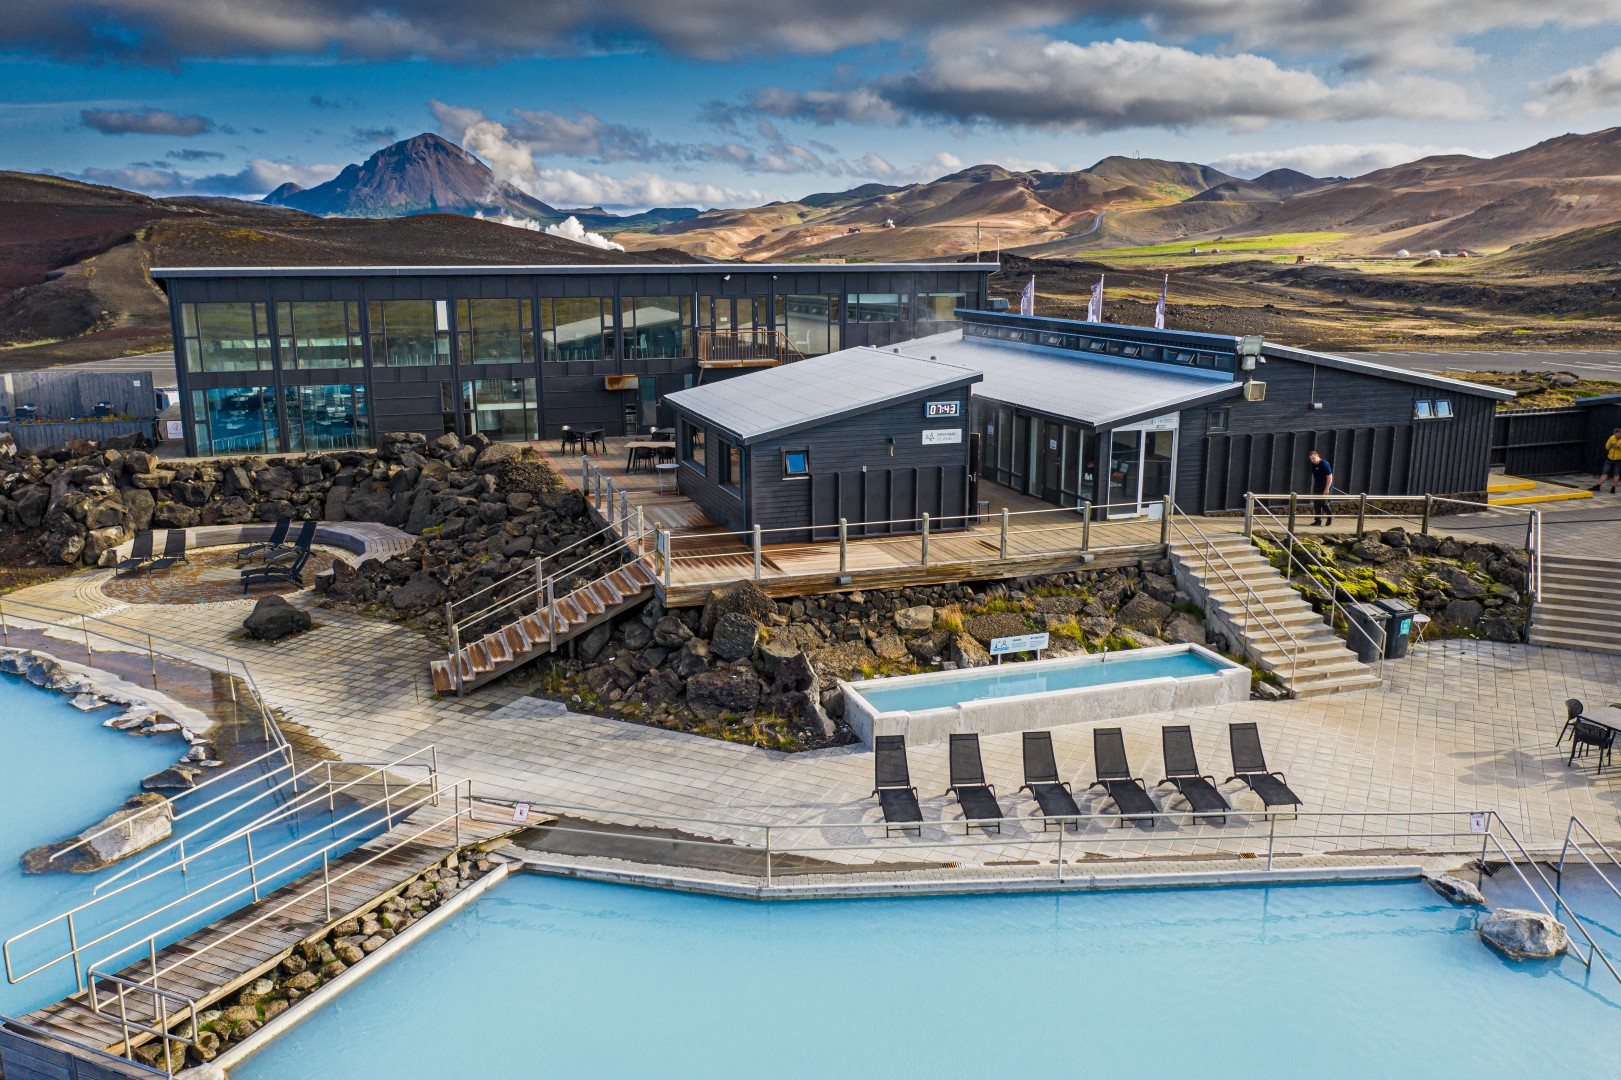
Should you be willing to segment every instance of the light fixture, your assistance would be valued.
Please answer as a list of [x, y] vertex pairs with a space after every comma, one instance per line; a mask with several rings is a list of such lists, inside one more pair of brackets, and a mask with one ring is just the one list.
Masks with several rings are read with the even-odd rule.
[[729, 274], [724, 274], [722, 281], [731, 281], [731, 275]]

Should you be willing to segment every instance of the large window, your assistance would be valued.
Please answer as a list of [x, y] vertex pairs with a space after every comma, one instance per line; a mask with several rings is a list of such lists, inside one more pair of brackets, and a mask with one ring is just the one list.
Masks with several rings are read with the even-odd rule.
[[519, 441], [534, 440], [537, 436], [537, 411], [536, 380], [532, 378], [518, 379], [489, 379], [464, 382], [463, 393], [467, 414], [468, 434], [481, 433], [496, 441]]
[[612, 355], [609, 340], [610, 329], [605, 323], [605, 302], [599, 298], [559, 298], [540, 300], [543, 359], [554, 361], [586, 361], [599, 360]]
[[957, 320], [956, 309], [966, 305], [966, 293], [957, 292], [953, 293], [923, 293], [918, 295], [917, 321], [941, 321], [948, 322]]
[[398, 367], [450, 365], [449, 302], [441, 300], [395, 300], [391, 301], [372, 301], [369, 306], [372, 361], [375, 366]]
[[187, 370], [194, 372], [217, 372], [267, 370], [272, 366], [266, 305], [261, 303], [204, 303], [181, 305], [182, 344]]
[[622, 317], [627, 358], [680, 358], [694, 355], [692, 340], [692, 300], [687, 297], [663, 296], [626, 298], [622, 302], [623, 312]]
[[878, 322], [906, 322], [909, 297], [905, 294], [850, 294], [847, 299], [849, 306], [847, 314], [851, 322], [867, 323]]
[[360, 367], [364, 363], [358, 302], [318, 302], [278, 303], [277, 308], [277, 331], [281, 363], [284, 369], [303, 369]]
[[835, 296], [817, 295], [791, 295], [778, 298], [777, 328], [785, 332], [789, 340], [797, 350], [808, 357], [840, 350], [839, 298]]
[[746, 452], [741, 446], [729, 441], [723, 441], [722, 446], [720, 484], [741, 494], [746, 462]]
[[527, 300], [503, 299], [474, 299], [457, 301], [457, 326], [461, 363], [494, 364], [523, 363], [534, 359], [532, 303]]
[[273, 386], [197, 390], [192, 392], [195, 441], [200, 455], [274, 452], [279, 450], [279, 427]]
[[705, 453], [706, 430], [703, 426], [683, 420], [681, 424], [682, 437], [681, 446], [681, 460], [693, 465], [700, 473], [706, 472]]
[[288, 386], [284, 390], [289, 450], [330, 450], [358, 448], [369, 445], [364, 386], [355, 384]]

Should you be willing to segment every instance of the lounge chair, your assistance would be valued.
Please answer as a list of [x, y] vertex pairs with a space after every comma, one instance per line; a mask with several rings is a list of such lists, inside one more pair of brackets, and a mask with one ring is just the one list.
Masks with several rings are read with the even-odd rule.
[[1120, 818], [1119, 824], [1123, 826], [1128, 819], [1141, 821], [1146, 819], [1149, 828], [1154, 828], [1154, 818], [1159, 812], [1142, 779], [1132, 776], [1124, 746], [1122, 728], [1096, 728], [1094, 732], [1094, 750], [1097, 778], [1091, 786], [1104, 788], [1107, 795], [1114, 803]]
[[1043, 827], [1045, 832], [1057, 817], [1060, 829], [1067, 824], [1078, 831], [1081, 811], [1073, 796], [1070, 785], [1059, 778], [1050, 731], [1028, 731], [1023, 734], [1024, 783], [1020, 790], [1028, 790], [1038, 803], [1044, 818]]
[[1567, 718], [1556, 741], [1556, 746], [1560, 745], [1565, 735], [1571, 731], [1579, 719], [1585, 719], [1584, 714], [1585, 710], [1584, 703], [1579, 699], [1572, 698], [1566, 700]]
[[302, 522], [293, 544], [289, 545], [284, 543], [265, 552], [263, 558], [266, 563], [282, 560], [290, 560], [300, 553], [309, 554], [319, 522], [312, 520]]
[[878, 798], [886, 824], [886, 837], [894, 830], [906, 831], [910, 830], [920, 835], [922, 818], [917, 791], [910, 781], [904, 736], [875, 736], [875, 787], [872, 795]]
[[115, 564], [115, 578], [127, 573], [136, 573], [146, 568], [153, 558], [153, 533], [149, 530], [137, 531], [132, 542], [130, 555]]
[[267, 555], [283, 548], [291, 525], [291, 517], [280, 517], [276, 521], [267, 542], [253, 544], [236, 552], [236, 559], [240, 562], [254, 557]]
[[1253, 723], [1233, 723], [1228, 726], [1234, 773], [1227, 781], [1240, 780], [1261, 798], [1267, 808], [1284, 805], [1302, 806], [1302, 800], [1288, 787], [1283, 772], [1268, 771], [1261, 746], [1257, 725]]
[[1227, 811], [1231, 810], [1230, 803], [1217, 788], [1213, 776], [1200, 773], [1190, 727], [1185, 724], [1162, 727], [1162, 739], [1165, 775], [1160, 785], [1173, 784], [1195, 813], [1195, 822], [1202, 816], [1207, 819], [1217, 817], [1225, 824]]
[[186, 532], [180, 529], [169, 529], [166, 534], [162, 556], [152, 561], [147, 568], [148, 572], [167, 569], [181, 562], [187, 561], [186, 550]]
[[978, 735], [973, 733], [950, 735], [950, 785], [948, 792], [955, 795], [966, 819], [965, 834], [977, 823], [984, 828], [995, 828], [999, 833], [1003, 812], [997, 800], [994, 787], [986, 782], [981, 759]]
[[280, 560], [257, 567], [248, 568], [241, 571], [243, 591], [246, 594], [251, 586], [284, 582], [288, 582], [301, 586], [303, 582], [303, 572], [311, 554], [306, 550], [297, 552], [296, 556], [288, 562]]

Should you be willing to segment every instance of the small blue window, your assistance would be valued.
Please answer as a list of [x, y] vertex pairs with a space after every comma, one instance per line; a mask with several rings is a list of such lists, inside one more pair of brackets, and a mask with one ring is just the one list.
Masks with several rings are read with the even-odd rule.
[[783, 477], [802, 477], [808, 475], [808, 450], [785, 450], [784, 454]]

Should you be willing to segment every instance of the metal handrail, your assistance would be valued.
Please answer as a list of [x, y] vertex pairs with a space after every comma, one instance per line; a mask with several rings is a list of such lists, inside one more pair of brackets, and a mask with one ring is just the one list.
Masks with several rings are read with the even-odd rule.
[[1573, 815], [1568, 823], [1565, 841], [1561, 849], [1559, 860], [1555, 868], [1555, 885], [1556, 889], [1562, 885], [1562, 878], [1566, 857], [1569, 851], [1574, 849], [1588, 865], [1617, 897], [1621, 899], [1621, 890], [1610, 878], [1592, 859], [1574, 838], [1574, 831], [1579, 828], [1587, 837], [1589, 841], [1605, 854], [1616, 868], [1621, 868], [1621, 861], [1602, 841], [1598, 839], [1579, 817]]
[[[198, 1038], [197, 1000], [188, 995], [154, 986], [149, 987], [118, 974], [90, 971], [88, 978], [91, 1010], [99, 1016], [109, 1016], [102, 1008], [98, 986], [103, 981], [112, 983], [117, 989], [116, 999], [122, 1044], [129, 1050], [132, 1030], [164, 1039], [164, 1066], [166, 1075], [174, 1075], [169, 1042], [178, 1042], [187, 1046], [195, 1046]], [[132, 989], [152, 995], [153, 1003], [152, 1011], [159, 1024], [156, 1028], [129, 1019], [126, 992]], [[169, 1029], [167, 1003], [172, 1001], [183, 1007], [190, 1024], [190, 1037], [173, 1034]]]
[[726, 357], [718, 359], [709, 355], [715, 342], [731, 340], [740, 342], [747, 338], [758, 340], [764, 338], [777, 354], [777, 362], [795, 362], [785, 355], [791, 353], [795, 360], [805, 360], [805, 355], [793, 342], [786, 332], [775, 328], [740, 328], [729, 330], [700, 330], [696, 332], [699, 364], [723, 364], [729, 361], [742, 361], [750, 357]]
[[[1260, 618], [1255, 618], [1256, 624], [1280, 651], [1290, 658], [1290, 680], [1298, 678], [1300, 651], [1305, 645], [1289, 628], [1282, 619], [1204, 533], [1189, 517], [1173, 504], [1170, 527], [1186, 538], [1181, 526], [1176, 522], [1176, 515], [1180, 516], [1199, 538], [1202, 543], [1200, 554], [1207, 569], [1211, 568], [1209, 556], [1214, 554], [1234, 579], [1272, 620], [1290, 641], [1293, 649], [1284, 646]], [[1253, 615], [1250, 604], [1245, 602], [1241, 613], [1247, 617]], [[1228, 579], [1224, 576], [1222, 580], [1225, 585]]]
[[157, 1068], [135, 1059], [112, 1053], [106, 1049], [72, 1039], [55, 1029], [47, 1030], [31, 1024], [17, 1018], [0, 1015], [0, 1026], [21, 1031], [36, 1037], [43, 1043], [55, 1042], [62, 1043], [95, 1056], [148, 1072], [155, 1076], [174, 1077], [174, 1072], [169, 1068]]
[[[1047, 508], [1039, 510], [1007, 511], [1009, 519], [1041, 515], [1078, 514], [1088, 509], [1094, 511], [1107, 510], [1113, 507], [1140, 507], [1139, 502], [1125, 503], [1092, 503], [1085, 506]], [[682, 534], [670, 533], [670, 540], [685, 539], [711, 541], [728, 536], [735, 536], [746, 540], [753, 535], [750, 531]], [[848, 530], [878, 526], [919, 523], [922, 515], [903, 518], [847, 522]], [[837, 528], [836, 523], [780, 527], [760, 530], [762, 536], [778, 533], [803, 533], [809, 530], [828, 530]], [[934, 524], [951, 521], [963, 521], [973, 524], [981, 523], [981, 517], [976, 513], [930, 516]], [[1119, 520], [1094, 522], [1094, 527], [1103, 527], [1112, 524], [1123, 525], [1131, 522]], [[860, 537], [864, 540], [913, 539], [916, 538], [882, 536], [878, 537]]]
[[[453, 607], [464, 604], [471, 600], [497, 589], [517, 579], [526, 577], [533, 578], [537, 572], [532, 568], [515, 571], [480, 590], [451, 602]], [[535, 564], [542, 564], [545, 559], [553, 559], [606, 533], [614, 531], [610, 524], [564, 547], [535, 559]]]

